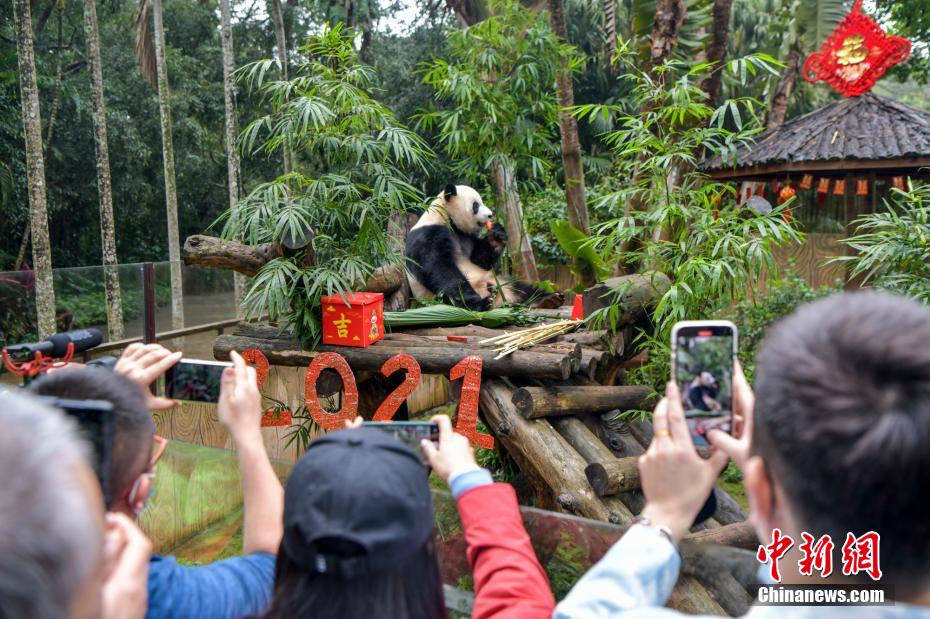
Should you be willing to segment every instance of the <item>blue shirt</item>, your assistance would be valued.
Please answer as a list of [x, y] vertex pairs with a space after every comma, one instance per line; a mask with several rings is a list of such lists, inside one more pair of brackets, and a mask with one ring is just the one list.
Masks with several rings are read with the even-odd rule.
[[[554, 611], [553, 619], [695, 619], [695, 615], [686, 615], [664, 607], [678, 578], [680, 558], [673, 545], [656, 528], [634, 524], [599, 562], [586, 573]], [[750, 619], [930, 619], [930, 608], [897, 603], [892, 606], [752, 606], [744, 617]]]
[[180, 565], [173, 557], [153, 556], [150, 562], [148, 580], [148, 610], [145, 619], [236, 619], [264, 612], [270, 604], [274, 578], [275, 556], [267, 553], [255, 553], [249, 555], [227, 559], [203, 566], [193, 567]]

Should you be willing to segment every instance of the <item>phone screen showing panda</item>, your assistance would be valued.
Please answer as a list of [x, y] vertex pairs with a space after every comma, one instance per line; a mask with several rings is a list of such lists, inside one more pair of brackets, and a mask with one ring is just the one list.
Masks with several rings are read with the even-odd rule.
[[727, 324], [715, 323], [677, 326], [674, 332], [674, 352], [673, 362], [676, 382], [680, 391], [685, 418], [695, 445], [699, 447], [711, 445], [706, 436], [711, 429], [718, 429], [728, 433], [732, 433], [732, 392], [736, 331]]

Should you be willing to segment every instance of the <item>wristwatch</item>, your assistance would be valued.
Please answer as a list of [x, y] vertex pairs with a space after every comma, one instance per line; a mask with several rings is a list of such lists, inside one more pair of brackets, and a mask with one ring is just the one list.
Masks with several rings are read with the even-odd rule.
[[666, 526], [654, 524], [650, 519], [642, 515], [638, 515], [631, 521], [631, 525], [640, 524], [655, 529], [669, 541], [677, 552], [679, 551], [678, 545], [673, 536], [671, 529]]

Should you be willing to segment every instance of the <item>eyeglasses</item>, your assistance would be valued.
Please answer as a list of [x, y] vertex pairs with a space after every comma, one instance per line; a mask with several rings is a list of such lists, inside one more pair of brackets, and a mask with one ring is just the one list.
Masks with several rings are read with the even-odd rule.
[[155, 434], [151, 460], [147, 470], [136, 478], [132, 486], [127, 500], [129, 505], [133, 505], [136, 501], [142, 479], [150, 479], [148, 496], [145, 499], [145, 503], [140, 513], [148, 506], [148, 503], [154, 495], [155, 471], [155, 466], [164, 453], [168, 445], [168, 439]]

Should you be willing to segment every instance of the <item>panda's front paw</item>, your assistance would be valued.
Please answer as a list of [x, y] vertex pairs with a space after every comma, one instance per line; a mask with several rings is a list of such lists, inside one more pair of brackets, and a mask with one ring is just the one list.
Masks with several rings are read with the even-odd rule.
[[476, 302], [470, 303], [473, 311], [477, 311], [482, 312], [489, 311], [492, 307], [492, 303], [490, 298], [478, 298]]
[[499, 223], [494, 223], [487, 237], [489, 242], [495, 249], [502, 250], [506, 245], [508, 240], [508, 236], [505, 228]]

